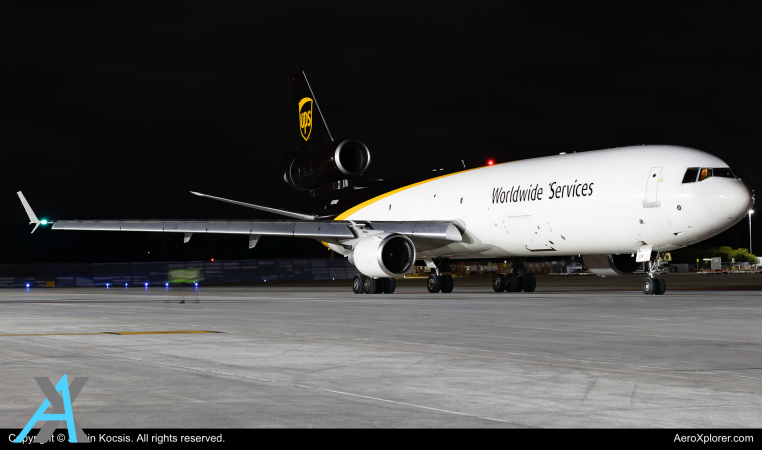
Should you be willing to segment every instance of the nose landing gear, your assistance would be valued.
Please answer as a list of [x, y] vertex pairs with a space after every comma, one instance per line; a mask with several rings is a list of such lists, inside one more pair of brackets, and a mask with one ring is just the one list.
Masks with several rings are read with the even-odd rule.
[[666, 283], [664, 279], [655, 277], [659, 272], [659, 256], [658, 252], [654, 252], [655, 256], [649, 261], [645, 263], [648, 267], [648, 276], [644, 281], [642, 287], [643, 293], [646, 295], [663, 295], [666, 290]]

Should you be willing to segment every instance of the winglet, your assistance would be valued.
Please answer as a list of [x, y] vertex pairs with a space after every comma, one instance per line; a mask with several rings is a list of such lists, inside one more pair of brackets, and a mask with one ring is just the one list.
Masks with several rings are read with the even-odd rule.
[[34, 213], [21, 191], [18, 191], [17, 193], [28, 215], [30, 220], [30, 224], [34, 223], [36, 225], [32, 231], [32, 234], [40, 224], [40, 222], [37, 217]]

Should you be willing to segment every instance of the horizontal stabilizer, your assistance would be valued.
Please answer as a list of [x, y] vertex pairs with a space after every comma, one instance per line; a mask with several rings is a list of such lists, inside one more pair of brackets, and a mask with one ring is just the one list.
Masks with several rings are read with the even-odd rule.
[[273, 208], [241, 202], [208, 195], [191, 191], [191, 193], [195, 195], [242, 206], [290, 217], [303, 220], [315, 220], [318, 216], [304, 214]]

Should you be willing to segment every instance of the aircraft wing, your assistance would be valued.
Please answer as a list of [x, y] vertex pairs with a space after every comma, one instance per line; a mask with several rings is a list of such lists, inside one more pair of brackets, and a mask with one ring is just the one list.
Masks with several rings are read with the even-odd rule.
[[[302, 221], [240, 221], [206, 220], [173, 221], [161, 220], [59, 220], [54, 222], [52, 228], [56, 230], [170, 232], [185, 233], [185, 242], [188, 242], [193, 233], [242, 234], [250, 236], [249, 247], [254, 247], [261, 236], [282, 236], [308, 238], [335, 244], [351, 244], [366, 235], [381, 232], [397, 233], [408, 236], [419, 249], [426, 250], [442, 247], [452, 243], [462, 241], [461, 229], [464, 225], [446, 221], [388, 221], [382, 222], [356, 221], [316, 220], [318, 216], [307, 216], [292, 212], [242, 203], [196, 193], [200, 195], [223, 201], [227, 201], [279, 213], [307, 219]], [[39, 221], [21, 192], [17, 192], [31, 222], [40, 225]]]
[[407, 236], [418, 246], [429, 249], [444, 246], [454, 242], [461, 242], [462, 238], [459, 229], [451, 222], [429, 221], [405, 222], [368, 222], [320, 220], [308, 221], [174, 221], [146, 220], [100, 221], [58, 220], [52, 225], [54, 230], [123, 231], [201, 233], [236, 234], [258, 236], [285, 236], [317, 239], [323, 241], [337, 243], [358, 238], [364, 230], [372, 230], [403, 234]]

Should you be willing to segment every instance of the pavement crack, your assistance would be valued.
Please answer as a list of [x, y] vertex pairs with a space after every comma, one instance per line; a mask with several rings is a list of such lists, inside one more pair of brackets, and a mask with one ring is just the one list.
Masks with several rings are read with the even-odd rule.
[[582, 399], [580, 400], [584, 401], [587, 400], [588, 397], [590, 393], [596, 384], [598, 382], [599, 378], [595, 378], [589, 385], [584, 394]]

